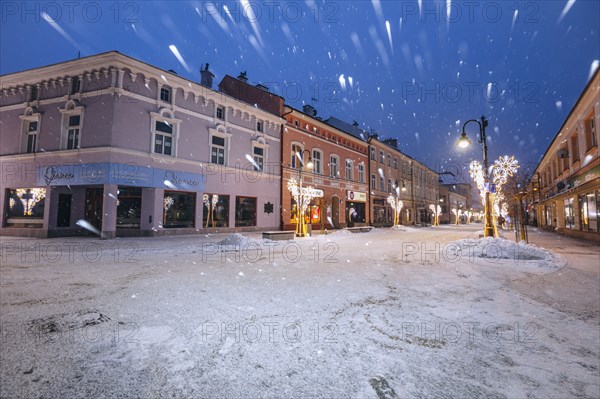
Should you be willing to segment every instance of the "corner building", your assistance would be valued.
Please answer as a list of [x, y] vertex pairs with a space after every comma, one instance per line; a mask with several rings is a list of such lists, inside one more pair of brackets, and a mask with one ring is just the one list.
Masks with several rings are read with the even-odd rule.
[[280, 224], [280, 152], [283, 99], [230, 77], [223, 79], [228, 87], [242, 86], [244, 95], [255, 93], [262, 99], [260, 104], [250, 103], [212, 88], [213, 75], [206, 66], [201, 71], [201, 83], [185, 79], [175, 74], [114, 51], [2, 76], [0, 98], [0, 165], [2, 176], [0, 191], [0, 235], [40, 237], [96, 234], [104, 238], [119, 236], [186, 234], [213, 231], [240, 231], [278, 228]]

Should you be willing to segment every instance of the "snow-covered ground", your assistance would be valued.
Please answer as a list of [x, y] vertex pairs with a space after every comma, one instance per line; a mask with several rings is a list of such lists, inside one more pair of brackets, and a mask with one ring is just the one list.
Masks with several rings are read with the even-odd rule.
[[482, 225], [430, 228], [376, 229], [368, 233], [351, 233], [346, 231], [287, 242], [262, 241], [259, 234], [123, 239], [100, 241], [90, 238], [38, 240], [2, 238], [2, 262], [0, 268], [0, 396], [8, 398], [127, 397], [311, 398], [315, 397], [392, 398], [427, 397], [543, 398], [600, 397], [600, 251], [599, 246], [530, 230], [530, 240], [548, 249], [497, 239], [477, 240]]

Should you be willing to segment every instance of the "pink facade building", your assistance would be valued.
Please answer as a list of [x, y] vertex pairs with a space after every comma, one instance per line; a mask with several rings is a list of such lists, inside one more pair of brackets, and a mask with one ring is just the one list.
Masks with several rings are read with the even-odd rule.
[[103, 238], [132, 235], [186, 234], [197, 232], [279, 229], [280, 223], [280, 151], [283, 99], [243, 80], [226, 77], [221, 91], [212, 89], [212, 75], [207, 65], [201, 70], [202, 80], [198, 83], [116, 52], [102, 54], [2, 76], [0, 94], [0, 164], [2, 176], [0, 202], [0, 234], [44, 237], [74, 235], [95, 232]]

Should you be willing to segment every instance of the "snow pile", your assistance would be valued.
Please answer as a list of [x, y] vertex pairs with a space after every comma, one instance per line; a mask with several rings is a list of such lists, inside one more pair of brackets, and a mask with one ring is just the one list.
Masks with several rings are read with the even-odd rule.
[[216, 243], [221, 247], [238, 248], [244, 248], [254, 246], [260, 247], [263, 241], [258, 239], [247, 237], [239, 233], [235, 233], [228, 236], [224, 239]]
[[454, 250], [456, 254], [468, 255], [470, 257], [490, 259], [508, 259], [518, 261], [555, 261], [556, 257], [553, 253], [545, 249], [532, 244], [528, 244], [523, 241], [517, 243], [507, 239], [499, 238], [487, 237], [480, 239], [464, 239], [452, 242], [448, 244]]

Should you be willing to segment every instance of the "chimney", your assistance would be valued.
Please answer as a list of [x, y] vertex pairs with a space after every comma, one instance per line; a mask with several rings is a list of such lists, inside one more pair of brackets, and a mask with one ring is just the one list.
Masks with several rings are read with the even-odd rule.
[[200, 71], [201, 77], [201, 85], [209, 88], [212, 89], [214, 75], [213, 73], [209, 71], [209, 65], [207, 62], [204, 69], [201, 67]]
[[355, 120], [353, 120], [353, 126], [355, 127], [359, 127], [359, 123]]
[[239, 80], [245, 83], [247, 83], [248, 82], [247, 73], [248, 72], [244, 71], [240, 73], [240, 75], [236, 78]]
[[306, 104], [306, 105], [303, 106], [303, 112], [308, 115], [314, 117], [317, 115], [317, 112], [315, 108], [311, 105]]

